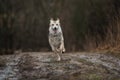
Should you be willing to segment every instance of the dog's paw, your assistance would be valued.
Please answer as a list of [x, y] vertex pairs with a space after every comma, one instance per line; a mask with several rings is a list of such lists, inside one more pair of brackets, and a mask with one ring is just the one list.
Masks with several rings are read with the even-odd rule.
[[65, 51], [65, 47], [62, 51], [62, 53], [65, 53], [66, 49]]
[[57, 61], [61, 61], [61, 60], [60, 56], [57, 60]]
[[63, 54], [66, 52], [62, 51], [62, 55]]

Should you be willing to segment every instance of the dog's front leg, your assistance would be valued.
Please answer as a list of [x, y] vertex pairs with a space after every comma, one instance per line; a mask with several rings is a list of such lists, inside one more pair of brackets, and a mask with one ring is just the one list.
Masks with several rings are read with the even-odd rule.
[[60, 47], [61, 53], [64, 52], [65, 52], [64, 41], [62, 41]]
[[57, 51], [58, 61], [61, 61], [62, 59], [62, 50], [61, 49], [57, 49]]
[[54, 49], [54, 53], [57, 54], [57, 61], [61, 61], [61, 55], [58, 53], [61, 52], [57, 49]]
[[59, 53], [58, 52], [56, 53], [58, 58], [58, 59], [56, 60], [61, 61], [61, 57]]

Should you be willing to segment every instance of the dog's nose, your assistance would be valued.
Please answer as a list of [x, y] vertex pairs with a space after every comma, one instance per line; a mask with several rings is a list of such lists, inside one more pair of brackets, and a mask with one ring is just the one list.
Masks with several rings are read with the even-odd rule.
[[54, 29], [57, 30], [56, 26]]
[[56, 26], [54, 29], [55, 30], [57, 30]]

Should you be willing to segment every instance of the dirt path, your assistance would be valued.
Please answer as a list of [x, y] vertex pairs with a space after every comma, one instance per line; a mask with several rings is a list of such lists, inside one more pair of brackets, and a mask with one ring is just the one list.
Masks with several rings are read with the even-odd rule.
[[[109, 55], [104, 54], [86, 53], [67, 53], [62, 55], [63, 60], [59, 62], [57, 61], [56, 60], [56, 55], [52, 54], [53, 53], [39, 52], [28, 52], [26, 53], [22, 53], [18, 55], [12, 55], [4, 56], [0, 56], [2, 62], [0, 62], [0, 80], [120, 80], [120, 59], [116, 57]], [[4, 65], [3, 62], [6, 63]]]

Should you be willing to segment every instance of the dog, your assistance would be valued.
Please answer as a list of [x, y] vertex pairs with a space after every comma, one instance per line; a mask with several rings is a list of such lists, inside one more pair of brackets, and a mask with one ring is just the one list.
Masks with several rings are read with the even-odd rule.
[[61, 54], [65, 52], [64, 41], [62, 30], [60, 24], [60, 20], [58, 19], [56, 20], [50, 19], [49, 30], [49, 43], [51, 47], [53, 52], [56, 54], [57, 54], [58, 59], [56, 60], [61, 61]]

